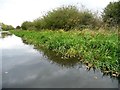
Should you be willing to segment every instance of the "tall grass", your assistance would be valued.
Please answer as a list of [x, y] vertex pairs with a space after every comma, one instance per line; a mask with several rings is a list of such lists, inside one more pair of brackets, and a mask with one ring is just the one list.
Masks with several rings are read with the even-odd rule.
[[78, 57], [78, 59], [86, 64], [91, 67], [99, 68], [104, 71], [116, 72], [120, 72], [120, 69], [118, 59], [118, 37], [117, 33], [108, 31], [100, 30], [102, 31], [95, 31], [87, 30], [88, 29], [81, 31], [70, 31], [66, 32], [63, 30], [54, 31], [50, 30], [44, 30], [40, 32], [34, 31], [10, 31], [13, 33], [18, 36], [22, 37], [24, 41], [26, 41], [31, 44], [33, 44], [36, 46], [41, 46], [45, 48], [56, 52], [63, 55], [63, 59], [64, 58]]

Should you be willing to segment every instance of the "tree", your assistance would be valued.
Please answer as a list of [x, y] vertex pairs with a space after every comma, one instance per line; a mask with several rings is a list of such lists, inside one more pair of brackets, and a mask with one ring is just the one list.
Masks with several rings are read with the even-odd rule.
[[7, 31], [9, 30], [13, 30], [15, 28], [11, 25], [7, 25], [2, 23], [2, 30]]
[[20, 26], [16, 26], [16, 29], [21, 29], [21, 27]]
[[26, 21], [22, 23], [21, 27], [23, 30], [27, 30], [34, 29], [35, 25], [34, 27], [34, 23], [29, 21]]
[[120, 1], [116, 2], [110, 2], [106, 7], [104, 10], [102, 17], [103, 17], [103, 21], [109, 25], [110, 26], [119, 26], [120, 24]]
[[13, 30], [15, 28], [11, 25], [7, 25], [7, 29], [9, 30]]

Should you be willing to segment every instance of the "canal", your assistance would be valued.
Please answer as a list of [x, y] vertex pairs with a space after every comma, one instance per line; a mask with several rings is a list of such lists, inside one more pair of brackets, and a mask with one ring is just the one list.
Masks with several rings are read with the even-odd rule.
[[5, 88], [118, 88], [118, 79], [109, 76], [103, 76], [103, 73], [99, 70], [94, 70], [92, 69], [88, 71], [85, 65], [84, 65], [80, 62], [74, 58], [70, 60], [66, 59], [68, 60], [63, 59], [51, 52], [39, 49], [34, 49], [36, 48], [32, 45], [29, 45], [24, 43], [21, 38], [14, 35], [8, 35], [10, 36], [5, 36], [0, 38], [0, 53], [1, 57], [0, 59], [0, 63], [2, 67], [0, 67], [1, 71], [0, 74], [2, 74], [1, 81], [2, 79], [1, 86], [0, 87]]

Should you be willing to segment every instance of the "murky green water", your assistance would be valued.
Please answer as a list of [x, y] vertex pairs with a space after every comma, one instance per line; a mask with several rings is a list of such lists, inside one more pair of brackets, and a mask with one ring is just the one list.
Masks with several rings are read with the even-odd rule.
[[[10, 36], [7, 36], [3, 38], [0, 39], [0, 51], [2, 51], [2, 59], [0, 59], [2, 62], [2, 87], [5, 88], [67, 88], [65, 87], [70, 88], [118, 88], [118, 79], [114, 78], [112, 78], [109, 76], [103, 76], [103, 74], [98, 70], [92, 70], [92, 68], [89, 72], [84, 65], [76, 59], [75, 58], [68, 60], [70, 59], [62, 59], [60, 55], [56, 56], [56, 53], [45, 50], [34, 49], [34, 46], [25, 44], [23, 43], [22, 39], [14, 35]], [[2, 46], [1, 44], [2, 42]]]

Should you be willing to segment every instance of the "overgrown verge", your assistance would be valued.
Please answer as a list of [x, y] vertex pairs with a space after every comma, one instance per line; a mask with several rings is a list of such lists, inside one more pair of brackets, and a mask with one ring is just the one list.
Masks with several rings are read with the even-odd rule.
[[11, 31], [11, 32], [20, 37], [22, 37], [22, 39], [26, 41], [30, 44], [34, 44], [36, 46], [43, 46], [43, 47], [56, 52], [63, 55], [63, 58], [67, 58], [78, 57], [78, 59], [86, 64], [89, 68], [93, 67], [94, 68], [98, 68], [108, 74], [109, 73], [113, 75], [118, 77], [120, 72], [120, 70], [118, 58], [118, 52], [119, 54], [118, 47], [118, 35], [116, 32], [104, 31], [103, 30], [99, 31], [84, 30], [82, 31], [70, 31], [66, 32], [63, 30], [51, 31], [53, 30], [43, 30], [39, 32], [37, 31], [21, 31], [17, 30], [19, 31]]
[[99, 17], [96, 12], [96, 14], [91, 11], [92, 10], [87, 9], [80, 7], [82, 8], [75, 7], [77, 6], [67, 5], [69, 6], [65, 6], [54, 9], [50, 11], [43, 16], [36, 19], [32, 22], [28, 21], [23, 22], [21, 26], [22, 29], [25, 30], [36, 30], [40, 31], [42, 29], [49, 29], [53, 30], [64, 29], [66, 31], [70, 30], [71, 29], [77, 29], [82, 30], [86, 28], [90, 28], [92, 29], [94, 28], [99, 29], [101, 26], [102, 21], [100, 17]]

